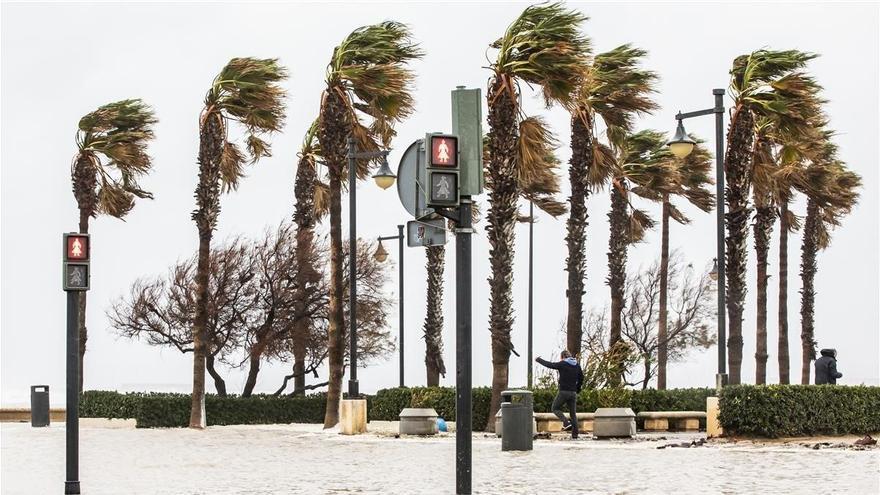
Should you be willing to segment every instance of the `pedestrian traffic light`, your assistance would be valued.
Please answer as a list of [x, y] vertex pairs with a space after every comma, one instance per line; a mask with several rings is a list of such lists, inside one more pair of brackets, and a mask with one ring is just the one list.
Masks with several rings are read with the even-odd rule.
[[87, 291], [90, 287], [89, 264], [90, 254], [90, 239], [88, 234], [78, 233], [63, 233], [63, 240], [64, 249], [63, 254], [63, 279], [62, 286], [64, 291]]
[[438, 133], [427, 133], [425, 141], [426, 162], [428, 187], [427, 196], [427, 207], [455, 207], [459, 205], [459, 159], [458, 136]]

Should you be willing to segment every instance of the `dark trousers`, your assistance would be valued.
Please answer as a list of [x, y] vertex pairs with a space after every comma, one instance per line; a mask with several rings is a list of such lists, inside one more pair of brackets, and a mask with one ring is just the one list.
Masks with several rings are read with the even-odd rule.
[[[560, 390], [553, 401], [551, 410], [560, 420], [564, 426], [570, 423], [572, 427], [571, 431], [573, 439], [578, 437], [578, 423], [576, 409], [577, 393], [573, 391], [566, 391]], [[563, 411], [562, 410], [563, 405], [567, 405], [570, 417], [570, 420], [567, 420]]]

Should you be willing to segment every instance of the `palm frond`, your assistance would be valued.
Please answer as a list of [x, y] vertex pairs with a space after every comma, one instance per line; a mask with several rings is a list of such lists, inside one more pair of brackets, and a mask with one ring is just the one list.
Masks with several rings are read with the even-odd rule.
[[316, 218], [319, 220], [326, 216], [329, 212], [330, 202], [330, 196], [329, 185], [324, 182], [317, 180], [315, 181], [314, 196], [314, 210]]
[[602, 118], [608, 128], [609, 139], [616, 145], [625, 134], [632, 132], [635, 118], [639, 115], [649, 113], [658, 108], [657, 103], [651, 98], [651, 94], [656, 92], [655, 86], [658, 76], [653, 72], [639, 67], [647, 52], [629, 44], [625, 44], [603, 53], [596, 55], [583, 80], [583, 84], [579, 90], [579, 98]]
[[287, 77], [287, 71], [279, 65], [277, 59], [260, 59], [249, 57], [231, 59], [215, 79], [206, 97], [206, 108], [215, 107], [224, 113], [226, 117], [241, 122], [251, 135], [279, 131], [283, 125], [285, 115], [283, 101], [286, 93], [278, 84]]
[[627, 226], [626, 235], [629, 243], [634, 244], [642, 241], [644, 237], [645, 232], [655, 226], [655, 222], [647, 213], [642, 210], [633, 208], [629, 215]]

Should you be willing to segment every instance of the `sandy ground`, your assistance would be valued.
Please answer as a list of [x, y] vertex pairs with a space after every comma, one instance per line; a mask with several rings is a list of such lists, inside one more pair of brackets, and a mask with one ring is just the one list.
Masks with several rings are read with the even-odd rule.
[[[84, 494], [307, 494], [338, 493], [379, 494], [434, 494], [455, 493], [455, 440], [450, 433], [431, 438], [394, 438], [395, 423], [371, 423], [371, 433], [353, 438], [322, 430], [319, 425], [215, 426], [205, 430], [108, 428], [95, 423], [81, 426], [81, 459], [80, 478]], [[576, 442], [562, 439], [536, 440], [533, 452], [500, 452], [500, 439], [481, 433], [474, 435], [473, 476], [475, 493], [508, 494], [640, 494], [644, 493], [811, 494], [829, 491], [848, 494], [880, 494], [880, 449], [861, 451], [834, 448], [815, 450], [797, 443], [718, 442], [697, 448], [657, 448], [701, 438], [690, 434], [642, 435], [632, 441], [599, 441], [583, 437]], [[0, 424], [0, 490], [5, 495], [63, 493], [65, 436], [63, 423], [47, 428], [31, 428], [29, 424], [5, 423]]]

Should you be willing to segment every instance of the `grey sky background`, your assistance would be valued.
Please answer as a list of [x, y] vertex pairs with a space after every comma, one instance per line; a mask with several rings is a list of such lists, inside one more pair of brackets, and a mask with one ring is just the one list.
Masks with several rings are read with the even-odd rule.
[[[527, 4], [519, 3], [126, 4], [38, 4], [33, 2], [2, 5], [2, 283], [0, 333], [3, 406], [27, 402], [29, 384], [50, 384], [53, 404], [63, 404], [65, 339], [65, 298], [60, 286], [60, 233], [75, 230], [78, 216], [68, 175], [79, 117], [105, 103], [138, 96], [154, 107], [159, 121], [151, 149], [155, 171], [141, 182], [156, 198], [139, 202], [125, 222], [102, 217], [92, 222], [93, 263], [88, 312], [90, 334], [85, 369], [86, 389], [190, 391], [191, 356], [114, 336], [103, 313], [139, 277], [164, 273], [173, 262], [191, 256], [197, 248], [196, 228], [190, 218], [197, 175], [198, 115], [211, 80], [232, 56], [278, 57], [290, 70], [287, 123], [283, 132], [272, 137], [273, 155], [251, 169], [237, 192], [223, 196], [216, 244], [233, 235], [257, 235], [292, 215], [296, 155], [304, 132], [316, 114], [326, 66], [334, 46], [354, 28], [390, 18], [409, 24], [427, 56], [413, 66], [418, 74], [415, 115], [400, 125], [390, 160], [394, 168], [407, 145], [427, 132], [450, 130], [449, 91], [458, 85], [485, 89], [489, 74], [488, 47]], [[876, 4], [669, 4], [569, 2], [591, 18], [584, 27], [599, 52], [629, 41], [649, 51], [646, 66], [659, 73], [658, 112], [639, 121], [639, 127], [672, 132], [675, 113], [712, 107], [712, 88], [728, 88], [728, 70], [734, 56], [763, 47], [807, 50], [823, 55], [809, 66], [824, 88], [841, 155], [865, 180], [860, 205], [835, 233], [831, 247], [819, 255], [816, 337], [821, 347], [837, 347], [844, 384], [878, 384], [878, 113], [878, 8]], [[560, 348], [565, 314], [565, 221], [540, 214], [535, 229], [535, 353], [546, 357]], [[406, 248], [406, 383], [424, 384], [425, 256], [421, 249]], [[474, 385], [489, 385], [491, 378], [488, 320], [488, 245], [481, 225], [474, 246]], [[607, 192], [593, 195], [589, 201], [587, 308], [607, 305]], [[383, 192], [370, 182], [358, 186], [360, 236], [395, 235], [397, 224], [409, 220], [393, 189]], [[528, 225], [517, 226], [513, 342], [523, 358], [511, 357], [510, 385], [525, 383]], [[671, 244], [698, 268], [710, 266], [715, 250], [715, 217], [685, 206], [691, 226], [671, 225]], [[713, 348], [670, 366], [669, 383], [671, 387], [713, 386], [717, 352]], [[801, 236], [790, 236], [789, 316], [792, 376], [800, 369], [799, 265]], [[454, 241], [448, 245], [446, 264], [444, 354], [449, 372], [441, 383], [454, 385]], [[563, 109], [544, 109], [541, 100], [524, 84], [525, 112], [545, 115], [560, 140], [559, 157], [567, 165], [570, 123]], [[745, 315], [744, 382], [754, 382], [755, 256], [750, 245], [749, 291]], [[776, 381], [777, 229], [771, 249], [768, 381]], [[397, 384], [397, 358], [393, 356], [360, 372], [361, 388], [368, 392]], [[659, 234], [651, 231], [643, 243], [630, 249], [629, 270], [652, 263], [659, 254]], [[262, 369], [256, 391], [275, 391], [289, 365], [271, 364]], [[688, 130], [706, 138], [713, 150], [714, 119], [706, 117], [687, 121]], [[241, 391], [245, 371], [224, 369], [230, 391]], [[389, 319], [393, 335], [398, 335], [395, 307]], [[798, 197], [793, 211], [803, 214], [805, 201]], [[567, 173], [563, 165], [563, 197], [568, 196]], [[394, 269], [387, 290], [397, 291]]]

